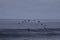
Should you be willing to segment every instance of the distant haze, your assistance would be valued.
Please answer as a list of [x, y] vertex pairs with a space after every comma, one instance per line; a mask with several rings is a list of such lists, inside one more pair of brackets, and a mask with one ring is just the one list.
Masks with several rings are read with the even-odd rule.
[[3, 23], [6, 22], [16, 22], [25, 21], [23, 20], [29, 21], [27, 20], [38, 22], [38, 21], [43, 22], [60, 22], [60, 19], [0, 19], [0, 23], [3, 22]]
[[0, 0], [0, 19], [60, 19], [60, 0]]

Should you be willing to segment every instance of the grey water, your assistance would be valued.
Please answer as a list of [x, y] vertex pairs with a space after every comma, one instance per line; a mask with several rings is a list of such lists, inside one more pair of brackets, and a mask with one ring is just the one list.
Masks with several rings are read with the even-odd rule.
[[[0, 20], [0, 33], [1, 33], [1, 31], [5, 31], [5, 30], [7, 31], [10, 32], [8, 29], [10, 29], [11, 30], [11, 33], [13, 31], [14, 33], [19, 33], [19, 32], [17, 32], [17, 30], [16, 29], [27, 29], [30, 28], [30, 29], [44, 29], [44, 26], [43, 25], [42, 26], [40, 24], [48, 25], [46, 26], [46, 28], [49, 28], [52, 29], [52, 28], [60, 28], [60, 21], [54, 20], [53, 21], [51, 20], [50, 21], [48, 20], [48, 21], [42, 21], [39, 23], [37, 22], [38, 20], [37, 21], [33, 21], [31, 20], [31, 22], [25, 22], [25, 23], [22, 23], [23, 20]], [[28, 34], [30, 34], [30, 33], [27, 33], [27, 35], [25, 36], [24, 35], [18, 37], [16, 36], [16, 37], [13, 37], [12, 36], [10, 37], [6, 35], [4, 37], [2, 37], [3, 35], [0, 35], [0, 40], [60, 40], [60, 35], [38, 35], [33, 32], [31, 32], [31, 36], [27, 36]], [[15, 32], [13, 30], [16, 30]], [[26, 33], [26, 31], [23, 34]], [[58, 32], [60, 32], [59, 30]], [[35, 35], [37, 35], [35, 36]], [[6, 30], [7, 29], [7, 30]], [[18, 31], [19, 31], [19, 30]], [[24, 31], [24, 30], [23, 30]], [[37, 32], [36, 32], [37, 33]], [[34, 33], [34, 34], [33, 33]], [[9, 34], [10, 35], [10, 34]], [[34, 35], [35, 34], [35, 35]], [[23, 36], [23, 37], [22, 37]]]

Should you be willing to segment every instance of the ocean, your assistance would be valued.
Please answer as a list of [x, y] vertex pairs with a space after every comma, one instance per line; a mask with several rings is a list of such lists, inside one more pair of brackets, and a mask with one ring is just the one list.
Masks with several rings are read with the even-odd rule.
[[[52, 21], [52, 22], [51, 21], [50, 22], [48, 21], [47, 22], [45, 21], [45, 22], [40, 22], [39, 24], [38, 22], [35, 21], [34, 22], [25, 22], [25, 23], [22, 23], [22, 21], [19, 20], [0, 20], [0, 40], [60, 40], [60, 30], [56, 28], [60, 28], [60, 22], [55, 21], [55, 22]], [[42, 29], [42, 31], [37, 29]], [[52, 34], [48, 34], [48, 32]], [[42, 35], [40, 34], [42, 32]], [[46, 29], [43, 28], [45, 27]], [[46, 35], [45, 32], [47, 33]], [[48, 29], [47, 31], [46, 29]], [[53, 31], [52, 29], [54, 29]], [[46, 25], [46, 26], [43, 25]], [[41, 25], [40, 25], [41, 24]], [[45, 31], [44, 31], [45, 30]], [[28, 31], [28, 32], [27, 31]], [[30, 31], [30, 32], [29, 32]], [[53, 33], [52, 33], [53, 32]], [[58, 33], [57, 33], [58, 32]], [[56, 33], [56, 34], [55, 33]], [[57, 34], [57, 35], [56, 35]]]
[[60, 36], [42, 36], [38, 37], [8, 37], [0, 38], [0, 40], [60, 40]]

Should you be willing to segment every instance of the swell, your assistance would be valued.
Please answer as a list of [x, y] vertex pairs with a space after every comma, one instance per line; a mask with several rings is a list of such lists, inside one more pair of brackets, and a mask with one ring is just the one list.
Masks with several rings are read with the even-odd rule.
[[60, 28], [54, 28], [56, 29], [50, 28], [46, 28], [48, 29], [1, 29], [0, 32], [0, 37], [29, 37], [34, 36], [32, 37], [39, 36], [49, 36], [56, 35], [60, 35]]

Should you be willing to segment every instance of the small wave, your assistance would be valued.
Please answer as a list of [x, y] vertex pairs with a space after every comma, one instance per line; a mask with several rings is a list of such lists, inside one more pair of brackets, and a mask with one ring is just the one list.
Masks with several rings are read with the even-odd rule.
[[56, 30], [50, 30], [38, 29], [3, 29], [5, 30], [0, 30], [0, 37], [3, 37], [1, 36], [6, 37], [26, 37], [35, 36], [33, 37], [38, 36], [42, 36], [40, 35], [45, 36], [49, 36], [56, 35], [60, 35], [60, 32], [59, 34], [60, 30], [59, 32], [56, 32]]

